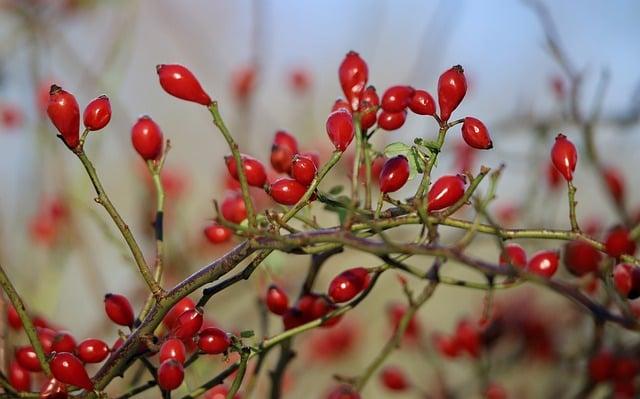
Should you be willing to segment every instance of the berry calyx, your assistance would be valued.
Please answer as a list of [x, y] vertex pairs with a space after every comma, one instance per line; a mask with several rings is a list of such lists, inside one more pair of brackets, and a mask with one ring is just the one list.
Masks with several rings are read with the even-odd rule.
[[347, 112], [351, 114], [352, 112], [350, 105], [346, 100], [339, 98], [337, 99], [336, 99], [331, 109], [331, 112], [334, 112], [340, 110]]
[[111, 118], [112, 112], [109, 98], [105, 95], [101, 95], [90, 102], [85, 108], [83, 115], [83, 121], [85, 128], [91, 131], [95, 131], [100, 130], [108, 124]]
[[93, 384], [88, 375], [81, 361], [71, 353], [65, 352], [60, 353], [56, 353], [50, 361], [51, 372], [56, 379], [63, 383], [76, 386], [88, 390], [93, 390]]
[[129, 301], [125, 296], [118, 294], [106, 294], [104, 298], [105, 311], [110, 320], [119, 325], [128, 327], [132, 327], [134, 322], [134, 314], [133, 309]]
[[99, 363], [103, 361], [109, 354], [110, 350], [108, 346], [105, 342], [98, 339], [86, 339], [79, 344], [77, 352], [79, 359], [86, 363]]
[[592, 246], [584, 241], [575, 240], [566, 244], [564, 250], [564, 255], [563, 260], [569, 271], [576, 276], [581, 276], [598, 270], [599, 264], [602, 259], [602, 254]]
[[552, 147], [551, 152], [551, 158], [552, 162], [555, 167], [565, 179], [567, 181], [572, 181], [577, 162], [577, 151], [572, 142], [568, 140], [566, 136], [562, 134], [558, 134]]
[[273, 200], [282, 205], [295, 205], [304, 195], [307, 189], [308, 188], [293, 179], [285, 178], [280, 178], [271, 184], [268, 189], [268, 192]]
[[440, 111], [440, 118], [442, 122], [448, 121], [452, 113], [459, 105], [465, 96], [467, 89], [467, 84], [463, 69], [459, 64], [446, 71], [439, 77], [438, 84], [438, 100]]
[[[266, 171], [262, 163], [258, 160], [250, 156], [242, 154], [241, 158], [243, 170], [247, 180], [247, 185], [255, 187], [263, 187], [267, 179]], [[232, 155], [227, 155], [224, 159], [229, 172], [232, 177], [237, 180], [239, 179], [235, 160]]]
[[197, 308], [193, 309], [188, 309], [179, 316], [172, 330], [172, 335], [182, 340], [187, 340], [193, 337], [200, 329], [203, 323], [203, 313], [201, 309]]
[[265, 302], [268, 309], [273, 313], [277, 315], [282, 315], [286, 313], [289, 308], [289, 299], [285, 291], [279, 287], [275, 285], [271, 285], [267, 291], [266, 298]]
[[406, 375], [403, 370], [398, 367], [392, 366], [387, 366], [381, 371], [380, 376], [381, 381], [384, 387], [392, 391], [400, 392], [405, 391], [411, 386]]
[[388, 113], [395, 113], [403, 111], [409, 106], [415, 91], [411, 86], [400, 86], [393, 86], [386, 90], [382, 97], [381, 104], [381, 108]]
[[131, 139], [135, 150], [145, 161], [157, 159], [161, 154], [163, 147], [163, 135], [159, 126], [148, 116], [141, 116], [133, 126], [131, 130]]
[[339, 303], [346, 302], [352, 299], [366, 288], [369, 283], [369, 277], [367, 269], [361, 267], [349, 269], [337, 275], [330, 283], [328, 291], [328, 295], [334, 302]]
[[203, 353], [212, 354], [220, 354], [226, 352], [231, 343], [230, 337], [228, 336], [226, 332], [218, 328], [210, 327], [202, 330], [199, 335], [198, 346]]
[[311, 158], [298, 154], [293, 157], [291, 168], [291, 176], [298, 182], [303, 185], [307, 187], [311, 184], [317, 173], [317, 168], [315, 163]]
[[328, 117], [326, 123], [326, 130], [328, 135], [336, 150], [340, 151], [344, 151], [353, 140], [355, 132], [352, 117], [350, 113], [340, 110], [331, 113]]
[[448, 207], [454, 204], [463, 197], [465, 190], [465, 186], [466, 182], [463, 176], [459, 175], [445, 175], [436, 180], [428, 192], [428, 211], [437, 211]]
[[379, 175], [379, 186], [382, 193], [394, 192], [402, 188], [408, 180], [410, 173], [409, 163], [406, 157], [401, 154], [386, 161]]
[[204, 90], [197, 79], [190, 70], [183, 66], [178, 64], [161, 64], [156, 67], [160, 84], [167, 93], [176, 97], [184, 100], [198, 103], [205, 106], [209, 106], [212, 101], [208, 94]]
[[181, 363], [174, 359], [168, 359], [161, 363], [160, 367], [158, 368], [157, 375], [158, 384], [160, 388], [166, 391], [174, 390], [180, 386], [184, 378], [184, 369]]
[[181, 363], [184, 363], [186, 359], [186, 349], [184, 344], [182, 340], [175, 338], [169, 338], [164, 342], [160, 348], [159, 355], [159, 360], [161, 363], [168, 359], [174, 359]]
[[241, 193], [237, 192], [229, 192], [224, 199], [220, 207], [221, 213], [224, 219], [233, 223], [239, 224], [247, 218], [247, 211], [245, 203]]
[[431, 95], [427, 91], [423, 90], [415, 90], [411, 99], [409, 103], [409, 109], [413, 112], [419, 115], [435, 115], [436, 112], [435, 101]]
[[466, 117], [462, 125], [462, 136], [465, 142], [470, 146], [477, 149], [489, 149], [493, 148], [493, 144], [487, 129], [485, 125], [478, 119], [471, 117]]
[[407, 114], [406, 110], [401, 111], [393, 113], [389, 112], [383, 110], [379, 113], [377, 122], [379, 127], [385, 130], [390, 131], [396, 130], [403, 126], [406, 120], [406, 116]]
[[527, 266], [527, 270], [531, 273], [536, 274], [543, 277], [548, 278], [552, 277], [555, 273], [558, 267], [559, 259], [559, 255], [558, 251], [544, 250], [537, 253], [533, 255], [529, 261]]
[[605, 252], [610, 256], [616, 258], [626, 254], [633, 255], [636, 250], [636, 243], [631, 239], [629, 230], [623, 226], [617, 226], [608, 231], [605, 240]]
[[298, 153], [298, 143], [294, 136], [287, 132], [282, 130], [276, 132], [273, 142], [271, 151], [270, 162], [275, 171], [279, 173], [288, 173], [290, 172], [293, 156]]
[[224, 226], [218, 224], [214, 222], [206, 227], [204, 230], [204, 234], [208, 241], [213, 244], [218, 244], [223, 243], [229, 241], [233, 234], [232, 230]]
[[79, 106], [74, 96], [57, 85], [52, 85], [49, 94], [49, 101], [47, 107], [47, 113], [50, 119], [62, 137], [63, 140], [68, 147], [73, 149], [78, 146], [80, 141], [79, 122], [80, 124]]
[[500, 255], [499, 260], [499, 264], [502, 266], [506, 266], [510, 264], [516, 267], [523, 269], [527, 266], [527, 258], [525, 250], [519, 244], [513, 243], [509, 243], [504, 246], [503, 250]]
[[358, 110], [361, 98], [366, 86], [368, 79], [368, 67], [365, 61], [355, 51], [350, 51], [345, 57], [340, 66], [338, 71], [340, 83], [344, 94], [350, 106], [352, 111]]

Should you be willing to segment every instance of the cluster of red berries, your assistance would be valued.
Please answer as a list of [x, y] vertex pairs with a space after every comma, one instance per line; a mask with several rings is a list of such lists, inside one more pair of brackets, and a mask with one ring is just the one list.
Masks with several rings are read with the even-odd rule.
[[616, 354], [606, 350], [603, 350], [591, 358], [588, 363], [588, 372], [592, 381], [598, 384], [603, 383], [611, 383], [613, 386], [614, 397], [628, 398], [635, 397], [638, 393], [635, 385], [634, 380], [640, 371], [640, 363], [637, 358], [624, 354]]

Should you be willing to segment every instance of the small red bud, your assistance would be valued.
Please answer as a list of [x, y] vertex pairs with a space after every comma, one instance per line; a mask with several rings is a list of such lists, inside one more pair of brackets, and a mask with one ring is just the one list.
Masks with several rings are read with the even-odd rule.
[[462, 136], [465, 142], [470, 146], [477, 149], [489, 149], [493, 148], [493, 144], [487, 129], [485, 125], [478, 119], [471, 117], [466, 117], [462, 125]]
[[568, 140], [566, 136], [562, 134], [558, 134], [551, 150], [551, 160], [555, 167], [567, 181], [572, 181], [577, 162], [577, 152], [575, 146]]
[[83, 123], [86, 128], [91, 131], [96, 131], [105, 127], [110, 121], [112, 113], [109, 98], [105, 95], [101, 95], [90, 102], [86, 107], [83, 114]]
[[444, 122], [448, 121], [452, 113], [459, 105], [465, 96], [467, 89], [467, 84], [463, 69], [460, 65], [456, 65], [443, 73], [440, 77], [438, 83], [438, 99], [440, 111], [440, 119]]
[[50, 93], [47, 109], [47, 114], [54, 125], [61, 135], [66, 145], [70, 148], [74, 148], [78, 145], [80, 140], [79, 123], [80, 119], [79, 112], [79, 106], [74, 96], [60, 87], [53, 84], [50, 89]]

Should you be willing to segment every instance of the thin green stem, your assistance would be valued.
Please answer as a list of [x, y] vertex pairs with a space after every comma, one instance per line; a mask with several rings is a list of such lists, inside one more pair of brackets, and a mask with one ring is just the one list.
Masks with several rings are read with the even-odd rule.
[[356, 144], [355, 150], [355, 154], [352, 171], [351, 194], [351, 198], [353, 202], [353, 206], [355, 207], [355, 205], [358, 201], [359, 172], [361, 159], [361, 153], [363, 145], [363, 141], [362, 137], [361, 130], [360, 118], [358, 114], [355, 114], [353, 119], [354, 123]]
[[374, 219], [379, 219], [380, 215], [384, 202], [384, 194], [381, 190], [379, 196], [378, 200], [377, 205], [374, 216]]
[[571, 226], [571, 230], [575, 232], [580, 232], [577, 220], [576, 211], [576, 207], [577, 203], [575, 199], [576, 188], [573, 184], [573, 182], [569, 180], [568, 183], [568, 190], [569, 212], [570, 222]]
[[366, 137], [364, 144], [364, 154], [365, 176], [365, 209], [370, 210], [372, 209], [372, 168], [371, 161], [372, 163], [371, 154], [371, 150], [370, 145]]
[[227, 394], [226, 399], [233, 399], [238, 391], [241, 385], [245, 375], [248, 361], [251, 353], [248, 349], [246, 350], [243, 349], [241, 353], [241, 357], [235, 379], [234, 380]]

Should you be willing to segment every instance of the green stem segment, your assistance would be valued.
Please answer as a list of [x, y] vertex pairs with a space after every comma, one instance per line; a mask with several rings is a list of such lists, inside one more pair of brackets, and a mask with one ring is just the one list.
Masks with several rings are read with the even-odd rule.
[[241, 352], [241, 357], [236, 376], [227, 394], [226, 399], [233, 399], [240, 388], [246, 371], [248, 361], [251, 353], [248, 348], [244, 348]]
[[572, 232], [580, 232], [577, 220], [576, 211], [576, 207], [577, 203], [575, 197], [576, 189], [572, 181], [568, 181], [568, 191], [569, 209], [569, 213], [571, 228]]

